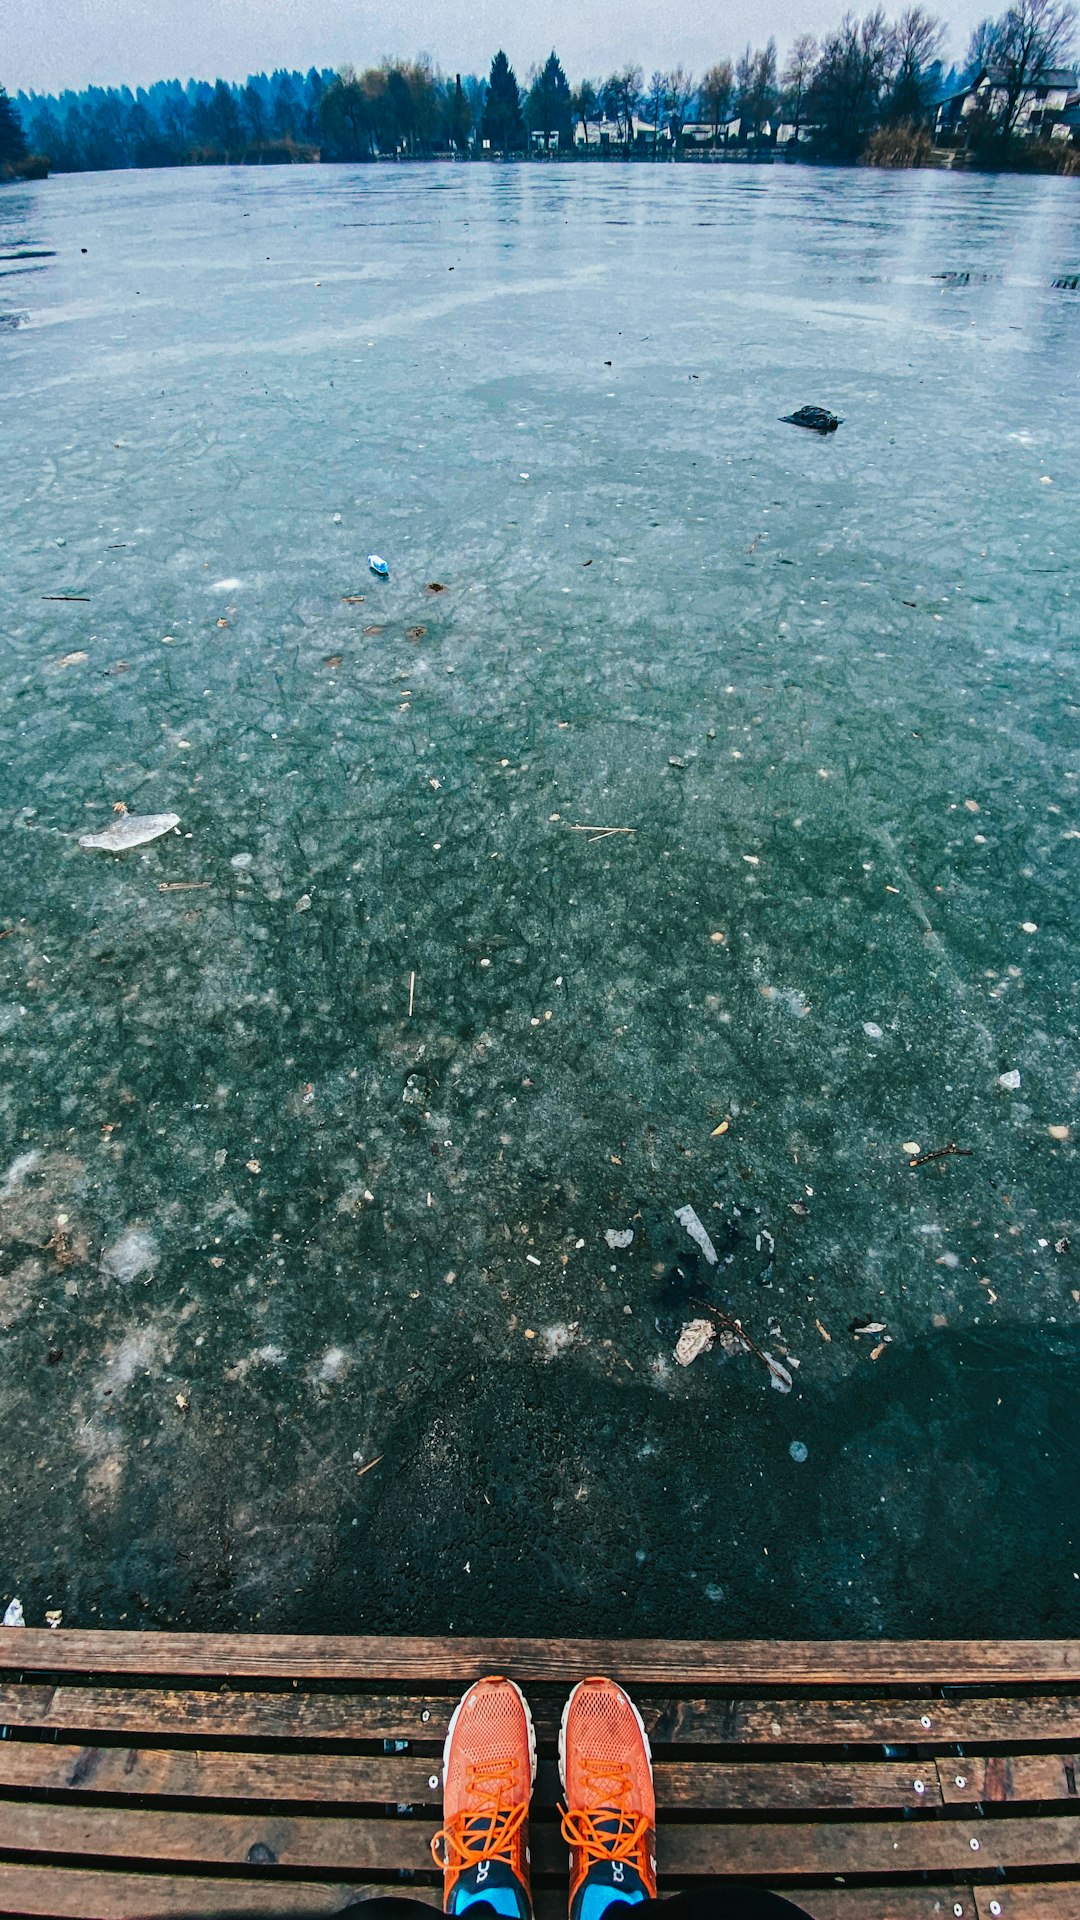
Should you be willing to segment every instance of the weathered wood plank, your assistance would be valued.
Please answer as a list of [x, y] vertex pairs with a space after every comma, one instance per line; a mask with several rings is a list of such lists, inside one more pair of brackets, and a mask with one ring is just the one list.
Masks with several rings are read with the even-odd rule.
[[954, 1641], [788, 1641], [547, 1640], [532, 1638], [453, 1638], [269, 1635], [27, 1628], [0, 1639], [0, 1669], [153, 1674], [467, 1682], [488, 1672], [508, 1672], [520, 1680], [572, 1681], [588, 1673], [609, 1671], [628, 1684], [713, 1684], [737, 1686], [979, 1684], [1080, 1681], [1080, 1640]]
[[978, 1920], [1080, 1920], [1080, 1883], [1054, 1883], [997, 1885], [977, 1888], [974, 1893], [975, 1907]]
[[[0, 1726], [157, 1737], [361, 1740], [395, 1738], [441, 1743], [457, 1694], [407, 1696], [114, 1687], [9, 1683], [0, 1687]], [[654, 1746], [916, 1744], [922, 1746], [1080, 1740], [1080, 1697], [1045, 1695], [901, 1700], [834, 1700], [697, 1698], [656, 1701], [643, 1694], [636, 1697]], [[562, 1703], [560, 1694], [530, 1698], [540, 1741], [555, 1739]]]
[[[54, 1686], [0, 1684], [0, 1725], [61, 1731], [211, 1738], [367, 1740], [393, 1738], [442, 1741], [458, 1695], [410, 1697], [174, 1689], [60, 1685]], [[553, 1708], [548, 1717], [555, 1730], [558, 1714]]]
[[1015, 1754], [987, 1757], [967, 1756], [963, 1759], [941, 1760], [935, 1763], [943, 1800], [949, 1805], [967, 1805], [986, 1802], [1077, 1800], [1080, 1775], [1080, 1755], [1047, 1753], [1043, 1754]]
[[824, 1891], [807, 1891], [786, 1885], [782, 1891], [805, 1909], [813, 1920], [955, 1920], [977, 1920], [977, 1911], [971, 1888], [959, 1885], [853, 1889], [841, 1888]]
[[923, 1746], [1074, 1739], [1080, 1735], [1080, 1698], [1044, 1694], [1022, 1697], [974, 1696], [943, 1699], [726, 1699], [722, 1697], [675, 1700], [663, 1703], [638, 1702], [655, 1745], [706, 1744], [727, 1745], [752, 1744], [815, 1745], [883, 1744]]
[[[954, 1876], [1003, 1868], [1080, 1867], [1080, 1820], [1068, 1816], [986, 1820], [834, 1823], [670, 1826], [661, 1832], [659, 1852], [663, 1871], [671, 1875], [744, 1874], [774, 1879], [794, 1874], [887, 1874], [924, 1872]], [[535, 1835], [534, 1858], [548, 1864], [547, 1838], [542, 1828]]]
[[[0, 1847], [4, 1850], [204, 1864], [270, 1865], [327, 1870], [346, 1875], [403, 1868], [430, 1873], [432, 1821], [241, 1814], [170, 1812], [21, 1801], [0, 1803]], [[1080, 1867], [1080, 1822], [1073, 1817], [992, 1820], [775, 1823], [668, 1826], [659, 1844], [662, 1870], [669, 1875], [748, 1874], [774, 1879], [794, 1875], [988, 1872], [997, 1868]], [[535, 1825], [530, 1836], [537, 1872], [565, 1870], [566, 1849], [555, 1825]]]
[[[437, 1761], [410, 1754], [382, 1757], [327, 1754], [239, 1753], [115, 1746], [65, 1745], [9, 1739], [0, 1742], [0, 1787], [116, 1795], [273, 1801], [314, 1801], [326, 1806], [407, 1804], [438, 1805], [442, 1799]], [[550, 1765], [545, 1779], [538, 1780], [542, 1803], [553, 1805], [557, 1795], [557, 1769]]]
[[[296, 1802], [312, 1800], [327, 1807], [366, 1804], [440, 1805], [441, 1799], [439, 1762], [411, 1754], [377, 1757], [328, 1754], [245, 1753], [44, 1743], [11, 1738], [0, 1742], [0, 1787], [120, 1795]], [[783, 1763], [658, 1762], [655, 1771], [657, 1803], [662, 1810], [817, 1809], [924, 1807], [942, 1803], [934, 1766], [895, 1762]], [[552, 1808], [562, 1794], [554, 1760], [540, 1763], [533, 1799], [535, 1809]]]

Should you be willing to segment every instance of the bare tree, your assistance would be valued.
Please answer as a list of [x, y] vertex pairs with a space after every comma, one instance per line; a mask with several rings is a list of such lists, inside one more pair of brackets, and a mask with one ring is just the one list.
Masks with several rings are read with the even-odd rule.
[[877, 126], [881, 101], [894, 68], [894, 37], [880, 6], [861, 20], [847, 13], [838, 27], [824, 41], [808, 94], [808, 109], [815, 122], [815, 145], [824, 153], [839, 159], [852, 159], [860, 155], [866, 139]]
[[735, 94], [734, 72], [730, 61], [724, 60], [710, 67], [703, 78], [700, 93], [702, 111], [706, 114], [713, 129], [713, 145], [718, 143], [721, 128], [731, 118]]
[[1014, 130], [1028, 94], [1045, 81], [1050, 72], [1066, 63], [1073, 46], [1078, 16], [1072, 0], [1016, 0], [995, 24], [990, 63], [999, 76], [1004, 103], [996, 117], [1001, 134], [1007, 138]]
[[581, 122], [586, 152], [588, 151], [590, 122], [599, 120], [601, 110], [598, 89], [589, 79], [583, 79], [579, 86], [572, 95], [571, 104], [573, 117]]
[[777, 53], [775, 41], [771, 38], [766, 47], [752, 50], [747, 46], [736, 67], [736, 85], [737, 103], [741, 118], [740, 138], [759, 137], [763, 123], [775, 114], [778, 101], [777, 74]]
[[976, 75], [990, 66], [994, 55], [997, 29], [995, 22], [989, 18], [985, 18], [976, 25], [971, 34], [965, 61], [965, 71]]
[[641, 67], [629, 65], [610, 76], [604, 85], [602, 92], [604, 112], [622, 128], [625, 154], [629, 158], [633, 137], [633, 120], [640, 107], [643, 82]]
[[690, 106], [696, 91], [696, 80], [680, 64], [665, 76], [664, 111], [671, 139], [673, 156], [677, 156], [681, 149], [682, 135]]
[[804, 33], [794, 41], [781, 77], [784, 110], [794, 126], [794, 137], [797, 142], [802, 121], [803, 105], [818, 58], [818, 44], [815, 35]]
[[927, 112], [926, 70], [938, 56], [943, 36], [943, 24], [926, 13], [920, 5], [913, 5], [902, 13], [893, 31], [893, 49], [894, 72], [886, 116], [891, 123], [920, 122]]
[[658, 145], [666, 91], [666, 76], [661, 70], [654, 70], [649, 79], [646, 98], [646, 109], [652, 123], [652, 157], [655, 162], [658, 156]]

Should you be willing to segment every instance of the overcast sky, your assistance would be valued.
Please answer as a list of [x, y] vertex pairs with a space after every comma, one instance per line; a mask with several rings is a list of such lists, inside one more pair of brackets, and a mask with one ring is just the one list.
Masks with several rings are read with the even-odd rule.
[[[372, 63], [382, 56], [428, 51], [442, 70], [485, 73], [496, 48], [503, 45], [520, 78], [555, 45], [573, 83], [583, 75], [602, 76], [629, 58], [647, 70], [681, 61], [695, 72], [746, 44], [775, 35], [782, 51], [797, 32], [827, 28], [844, 10], [845, 0], [629, 0], [543, 0], [526, 7], [517, 0], [163, 0], [1, 0], [4, 21], [0, 36], [0, 82], [10, 91], [127, 83], [134, 86], [167, 76], [242, 79], [252, 70]], [[946, 57], [962, 58], [970, 27], [983, 9], [969, 0], [928, 0], [947, 25]]]

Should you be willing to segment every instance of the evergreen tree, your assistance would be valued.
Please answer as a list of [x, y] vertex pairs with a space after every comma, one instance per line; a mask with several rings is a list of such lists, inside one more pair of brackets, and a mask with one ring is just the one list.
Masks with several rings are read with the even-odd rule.
[[244, 88], [243, 111], [251, 141], [255, 144], [265, 142], [267, 130], [266, 114], [262, 96], [258, 88], [250, 81]]
[[0, 85], [0, 166], [17, 163], [26, 157], [27, 147], [20, 117], [4, 88]]
[[523, 151], [525, 144], [525, 126], [521, 110], [518, 82], [505, 53], [501, 49], [493, 59], [484, 108], [481, 131], [483, 140], [489, 141], [493, 150], [508, 153]]
[[457, 73], [448, 113], [448, 131], [452, 143], [460, 154], [467, 154], [469, 150], [472, 125], [472, 111], [462, 85], [461, 76]]
[[223, 149], [230, 158], [238, 158], [244, 149], [245, 143], [238, 106], [232, 91], [224, 81], [219, 79], [216, 83], [208, 109], [210, 126], [214, 143]]
[[556, 53], [552, 50], [543, 68], [532, 81], [526, 105], [526, 115], [530, 129], [542, 133], [545, 151], [550, 146], [551, 136], [556, 134], [559, 148], [572, 146], [573, 102], [568, 81]]

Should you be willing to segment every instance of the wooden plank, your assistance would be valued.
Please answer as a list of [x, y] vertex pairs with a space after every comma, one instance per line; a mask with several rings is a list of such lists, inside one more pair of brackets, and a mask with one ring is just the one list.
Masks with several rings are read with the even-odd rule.
[[[0, 1742], [0, 1787], [102, 1794], [290, 1802], [314, 1801], [324, 1805], [441, 1804], [441, 1784], [437, 1761], [410, 1754], [382, 1757], [300, 1753], [210, 1752], [188, 1749], [76, 1746], [8, 1739]], [[538, 1781], [550, 1806], [557, 1796], [557, 1769], [550, 1765], [547, 1779]]]
[[[79, 1733], [206, 1738], [365, 1740], [395, 1738], [441, 1743], [458, 1695], [445, 1693], [414, 1696], [146, 1688], [26, 1684], [0, 1685], [0, 1725]], [[643, 1694], [635, 1696], [654, 1745], [918, 1745], [923, 1746], [1080, 1739], [1080, 1697], [1045, 1695], [1022, 1697], [973, 1697], [938, 1700], [839, 1699], [835, 1700], [697, 1698], [656, 1701]], [[540, 1741], [555, 1739], [562, 1706], [562, 1691], [555, 1697], [533, 1696], [531, 1703]]]
[[[662, 1866], [668, 1874], [742, 1874], [774, 1879], [793, 1874], [864, 1874], [872, 1876], [920, 1872], [954, 1875], [992, 1872], [999, 1868], [1080, 1867], [1080, 1821], [1068, 1816], [1025, 1819], [835, 1823], [676, 1826], [665, 1828], [660, 1838]], [[543, 1830], [535, 1835], [534, 1856], [546, 1860]]]
[[997, 1885], [977, 1888], [974, 1895], [977, 1920], [1080, 1920], [1080, 1884], [1071, 1882]]
[[871, 1887], [805, 1891], [799, 1887], [785, 1886], [784, 1893], [806, 1910], [813, 1920], [978, 1920], [975, 1900], [970, 1887], [957, 1885], [943, 1886], [905, 1886], [892, 1889]]
[[741, 1699], [709, 1698], [679, 1699], [659, 1705], [638, 1701], [650, 1735], [655, 1745], [706, 1744], [848, 1745], [852, 1744], [933, 1746], [989, 1742], [1021, 1742], [1076, 1739], [1080, 1732], [1080, 1698], [1046, 1694], [1023, 1697], [973, 1696], [944, 1699]]
[[655, 1772], [657, 1806], [662, 1810], [817, 1810], [919, 1808], [941, 1805], [940, 1787], [933, 1767], [916, 1762], [813, 1762], [755, 1763], [703, 1761], [656, 1763]]
[[[208, 1752], [204, 1750], [60, 1744], [10, 1739], [0, 1742], [0, 1787], [100, 1794], [295, 1802], [311, 1800], [326, 1805], [441, 1804], [439, 1762], [412, 1754], [380, 1757], [322, 1754]], [[658, 1763], [655, 1770], [657, 1805], [663, 1810], [918, 1808], [942, 1803], [934, 1766], [893, 1762], [798, 1762], [781, 1764], [700, 1761]], [[539, 1768], [532, 1804], [550, 1809], [562, 1795], [555, 1761], [543, 1760]]]
[[[155, 1735], [159, 1737], [362, 1740], [411, 1738], [442, 1742], [457, 1695], [406, 1697], [146, 1688], [0, 1685], [0, 1725], [61, 1731]], [[556, 1728], [558, 1715], [553, 1711], [548, 1717]]]
[[[19, 1801], [0, 1803], [0, 1850], [134, 1860], [317, 1868], [341, 1875], [406, 1868], [431, 1874], [431, 1821], [206, 1812], [194, 1813]], [[1080, 1867], [1080, 1822], [1069, 1816], [988, 1820], [776, 1823], [667, 1826], [661, 1837], [660, 1860], [667, 1875], [748, 1874], [773, 1880], [791, 1875], [991, 1872], [997, 1868]], [[530, 1833], [537, 1872], [565, 1873], [566, 1847], [555, 1825], [534, 1824]]]
[[[387, 1892], [385, 1887], [278, 1881], [269, 1889], [266, 1879], [238, 1879], [126, 1873], [0, 1863], [0, 1911], [6, 1915], [57, 1916], [57, 1920], [130, 1920], [175, 1915], [197, 1920], [200, 1915], [248, 1914], [336, 1914], [359, 1895]], [[409, 1894], [436, 1908], [440, 1903], [437, 1888], [409, 1888]]]
[[26, 1628], [0, 1638], [0, 1670], [315, 1678], [466, 1682], [491, 1672], [511, 1673], [516, 1679], [570, 1682], [589, 1673], [609, 1671], [628, 1684], [678, 1685], [692, 1678], [696, 1684], [748, 1686], [827, 1685], [945, 1685], [1080, 1681], [1080, 1640], [955, 1641], [710, 1641], [460, 1638], [267, 1635]]
[[966, 1805], [989, 1802], [1077, 1800], [1080, 1775], [1080, 1757], [1076, 1754], [1045, 1753], [1000, 1755], [988, 1757], [966, 1756], [962, 1759], [939, 1760], [935, 1765], [943, 1800], [949, 1805]]

